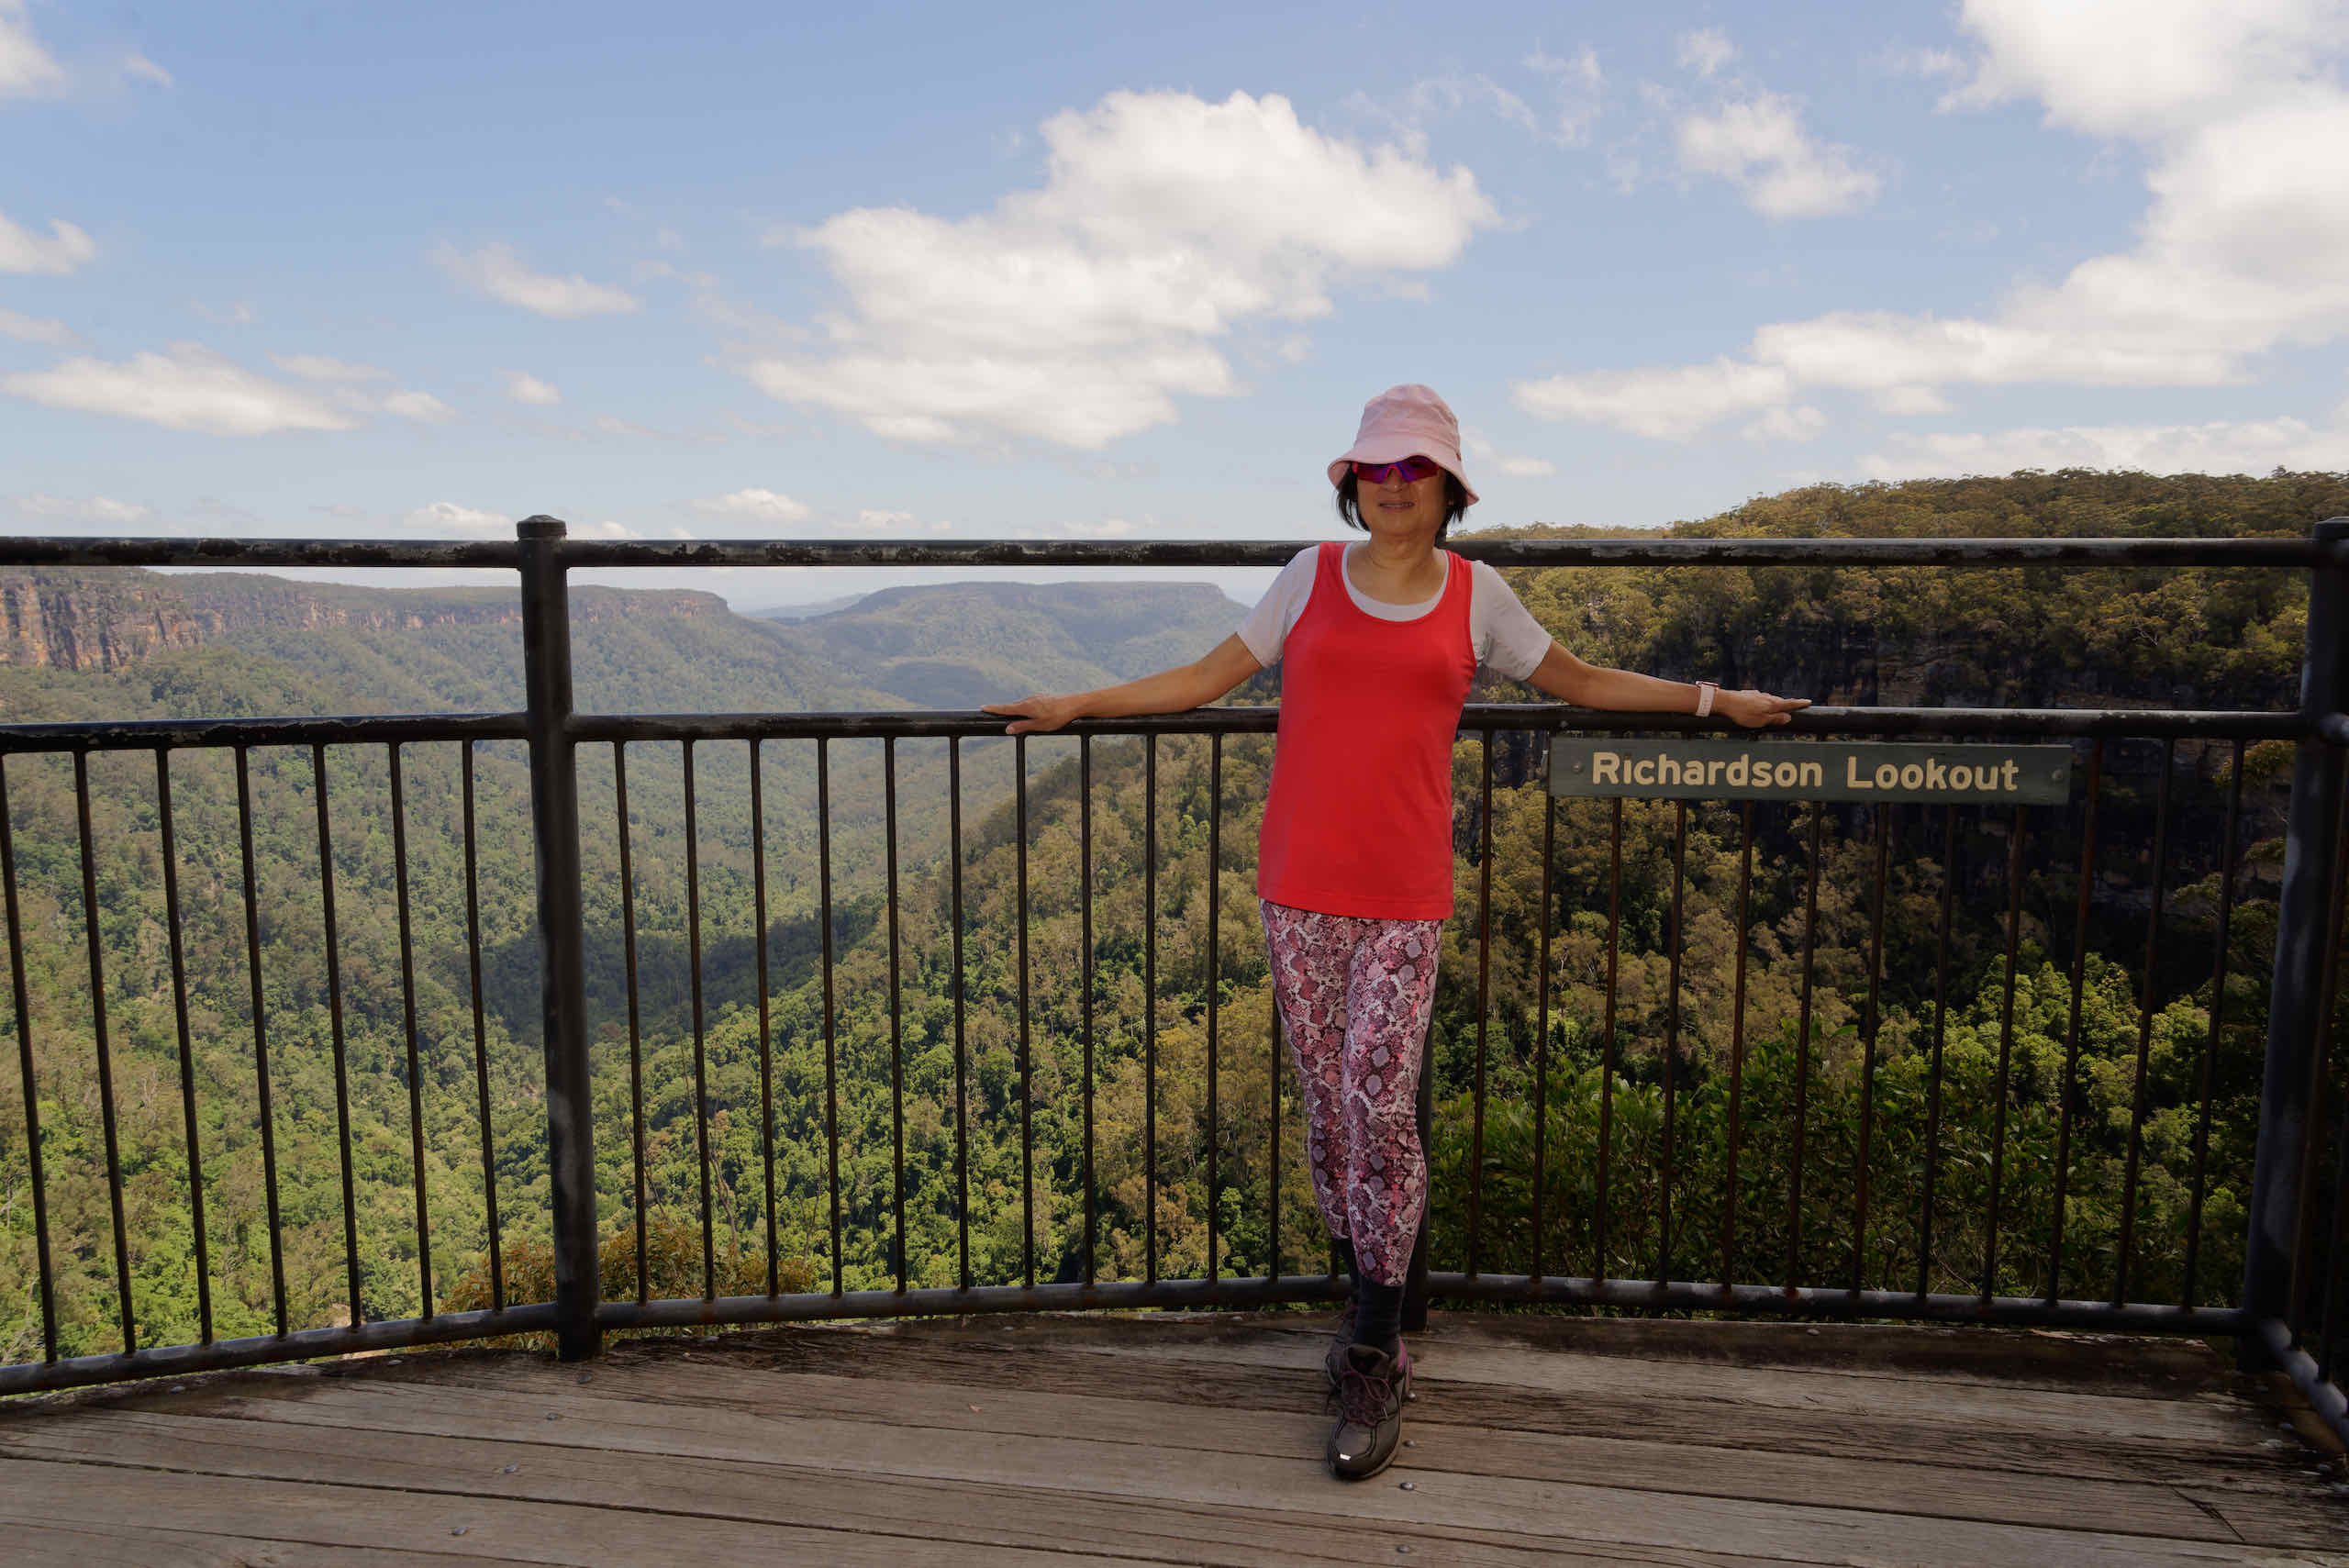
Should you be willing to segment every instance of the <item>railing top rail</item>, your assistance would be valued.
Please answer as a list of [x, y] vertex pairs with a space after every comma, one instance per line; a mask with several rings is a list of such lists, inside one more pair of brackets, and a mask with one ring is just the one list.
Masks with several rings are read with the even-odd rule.
[[331, 539], [239, 538], [20, 537], [0, 539], [0, 567], [403, 568], [518, 568], [522, 548], [514, 540]]
[[[2349, 564], [2349, 543], [2309, 539], [2066, 539], [1622, 538], [1556, 539], [1481, 539], [1471, 535], [1448, 543], [1461, 556], [1499, 566], [1734, 566], [2057, 568], [2181, 566], [2288, 569]], [[824, 539], [618, 540], [562, 539], [554, 548], [567, 568], [852, 567], [1279, 567], [1309, 540], [964, 540], [910, 542]], [[518, 568], [523, 546], [512, 540], [452, 540], [24, 537], [0, 539], [0, 567]]]
[[[2004, 736], [2299, 740], [2317, 733], [2317, 724], [2298, 712], [2138, 709], [2029, 709], [1813, 706], [1768, 735]], [[974, 710], [806, 713], [580, 715], [568, 727], [574, 739], [587, 741], [897, 737], [994, 736], [1003, 734], [1004, 717]], [[1464, 707], [1458, 728], [1464, 735], [1485, 730], [1750, 734], [1718, 717], [1588, 710], [1553, 703], [1480, 703]], [[1062, 735], [1163, 733], [1272, 733], [1278, 727], [1279, 708], [1269, 706], [1206, 706], [1181, 713], [1079, 720], [1054, 733]]]
[[0, 755], [49, 751], [173, 749], [237, 746], [293, 746], [527, 739], [526, 715], [515, 712], [488, 714], [375, 715], [250, 718], [203, 718], [46, 722], [0, 725]]
[[[1812, 706], [1772, 736], [1975, 736], [2228, 740], [2349, 740], [2349, 716], [2248, 710], [2032, 709]], [[58, 722], [0, 725], [0, 755], [61, 751], [527, 739], [526, 715], [500, 713]], [[565, 728], [574, 740], [593, 742], [809, 739], [992, 737], [1003, 734], [1004, 717], [976, 710], [907, 710], [576, 715]], [[1550, 703], [1479, 703], [1464, 708], [1459, 731], [1743, 734], [1719, 717], [1588, 710]], [[1278, 728], [1278, 707], [1251, 705], [1074, 722], [1058, 735], [1272, 733]]]

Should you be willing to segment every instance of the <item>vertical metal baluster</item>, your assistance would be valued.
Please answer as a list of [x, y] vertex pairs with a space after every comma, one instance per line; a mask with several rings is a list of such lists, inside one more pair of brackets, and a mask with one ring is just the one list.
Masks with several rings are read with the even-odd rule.
[[1085, 1252], [1084, 1283], [1090, 1287], [1096, 1281], [1097, 1229], [1094, 1146], [1094, 949], [1092, 917], [1093, 896], [1091, 806], [1092, 789], [1090, 734], [1079, 736], [1080, 873], [1082, 1024], [1083, 1176], [1085, 1194]]
[[817, 784], [819, 855], [818, 881], [825, 1074], [832, 1294], [837, 1297], [844, 1293], [835, 1018], [835, 964], [829, 799], [829, 738], [817, 738]]
[[319, 851], [321, 904], [331, 1044], [334, 1068], [347, 1276], [348, 1313], [352, 1328], [366, 1321], [357, 1239], [354, 1161], [351, 1141], [347, 1051], [341, 992], [338, 910], [336, 902], [329, 798], [324, 742], [313, 743], [311, 757]]
[[[1491, 816], [1492, 812], [1492, 730], [1481, 731], [1481, 790], [1479, 852], [1478, 1009], [1472, 1103], [1472, 1133], [1466, 1273], [1472, 1278], [1480, 1272], [1482, 1179], [1489, 1001]], [[1433, 1070], [1431, 1063], [1423, 1065], [1422, 1072]]]
[[32, 1199], [45, 1361], [58, 1360], [54, 1282], [47, 1212], [47, 1196], [38, 1090], [13, 841], [13, 823], [6, 784], [5, 755], [0, 755], [0, 895], [5, 895], [5, 913], [9, 947], [11, 978]]
[[1937, 936], [1933, 1042], [1929, 1070], [1928, 1108], [1920, 1238], [1917, 1296], [1920, 1301], [1928, 1295], [1932, 1251], [1932, 1221], [1938, 1164], [1938, 1139], [1943, 1081], [1950, 935], [1958, 878], [1955, 806], [1944, 806], [1944, 841], [1943, 888]]
[[166, 921], [179, 1057], [179, 1070], [193, 1244], [197, 1288], [201, 1343], [210, 1344], [215, 1337], [211, 1300], [208, 1243], [204, 1204], [205, 1197], [179, 898], [173, 798], [168, 750], [158, 746], [155, 756]]
[[387, 745], [394, 840], [396, 911], [410, 1121], [415, 1216], [422, 1317], [428, 1320], [435, 1315], [424, 1141], [421, 1111], [421, 1073], [405, 838], [404, 790], [400, 742]]
[[[139, 1350], [139, 1326], [131, 1293], [131, 1256], [128, 1229], [122, 1218], [122, 1153], [115, 1141], [115, 1063], [106, 1033], [106, 972], [99, 957], [99, 858], [89, 828], [89, 752], [72, 752], [72, 803], [83, 825], [83, 926], [89, 938], [89, 1020], [99, 1052], [99, 1107], [106, 1122], [106, 1196], [115, 1218], [115, 1283], [122, 1307], [122, 1355]], [[270, 1222], [270, 1242], [278, 1239], [274, 1215]], [[277, 1198], [277, 1182], [270, 1183], [270, 1197]], [[280, 1334], [284, 1308], [280, 1293]]]
[[1655, 1280], [1659, 1284], [1670, 1279], [1672, 1201], [1675, 1155], [1675, 1078], [1679, 1056], [1680, 984], [1687, 803], [1679, 799], [1675, 804], [1673, 886], [1668, 938], [1667, 1022], [1664, 1070], [1664, 1108], [1659, 1247]]
[[[94, 1036], [100, 1083], [101, 1104], [120, 1312], [125, 1354], [136, 1351], [135, 1307], [129, 1265], [102, 964], [100, 926], [95, 885], [95, 855], [85, 751], [73, 752]], [[276, 1255], [277, 1228], [274, 1211], [275, 1182], [271, 1180], [273, 1257]], [[280, 1334], [284, 1332], [282, 1270], [279, 1279]], [[257, 1016], [260, 1001], [256, 979], [255, 1005]]]
[[2077, 1062], [2096, 845], [2096, 831], [2104, 744], [2101, 739], [2092, 743], [2076, 915], [2076, 942], [2065, 1070], [2059, 1093], [2059, 1115], [2051, 1236], [2045, 1300], [2052, 1304], [2060, 1297], [2072, 1114], [2077, 1073]]
[[2136, 1193], [2147, 1104], [2151, 1030], [2156, 997], [2158, 951], [2164, 909], [2167, 840], [2176, 740], [2172, 738], [2164, 742], [2162, 776], [2157, 789], [2156, 832], [2152, 868], [2153, 888], [2148, 923], [2130, 1136], [2126, 1155], [2112, 1300], [2116, 1307], [2126, 1300], [2127, 1279], [2133, 1249]]
[[769, 927], [765, 875], [762, 741], [754, 738], [749, 742], [751, 793], [755, 936], [755, 978], [758, 993], [763, 1153], [768, 1296], [780, 1295], [774, 1160], [775, 1140], [772, 1075], [772, 1038], [769, 962]]
[[[257, 884], [253, 848], [247, 748], [234, 747], [248, 952], [248, 974], [253, 1029], [258, 1109], [263, 1154], [265, 1195], [270, 1239], [275, 1330], [280, 1337], [288, 1331], [278, 1185], [274, 1146], [273, 1099], [268, 1057], [264, 998], [261, 969]], [[86, 870], [88, 835], [86, 790], [82, 802]], [[112, 1148], [111, 1100], [108, 1096], [108, 1141], [110, 1163]], [[77, 787], [83, 784], [80, 769], [82, 758], [77, 753]], [[95, 958], [95, 927], [92, 927], [94, 975]], [[103, 1062], [104, 1032], [99, 1037]], [[119, 1193], [116, 1195], [119, 1220]]]
[[2337, 1352], [2340, 1339], [2336, 1328], [2336, 1307], [2342, 1293], [2342, 1276], [2349, 1259], [2349, 1096], [2343, 1096], [2341, 1112], [2336, 1118], [2333, 1140], [2334, 1186], [2332, 1202], [2332, 1237], [2325, 1268], [2315, 1355], [2318, 1379], [2338, 1385], [2340, 1367]]
[[1222, 762], [1221, 731], [1210, 734], [1209, 828], [1206, 884], [1208, 900], [1206, 973], [1207, 1134], [1207, 1277], [1211, 1284], [1219, 1279], [1219, 1124], [1218, 1093], [1218, 1022], [1220, 973], [1219, 933]]
[[1812, 1014], [1817, 902], [1820, 869], [1823, 802], [1809, 803], [1809, 862], [1806, 878], [1803, 945], [1796, 1053], [1795, 1126], [1790, 1164], [1787, 1262], [1785, 1273], [1786, 1287], [1792, 1292], [1801, 1282], [1802, 1200], [1806, 1147], [1809, 1073], [1809, 1039]]
[[614, 740], [613, 751], [617, 828], [621, 879], [621, 905], [629, 1051], [631, 1142], [634, 1184], [635, 1267], [639, 1304], [649, 1301], [648, 1223], [649, 1197], [643, 1102], [638, 945], [634, 908], [631, 841], [632, 835], [625, 767], [626, 741]]
[[1022, 1193], [1022, 1271], [1025, 1288], [1035, 1288], [1034, 1195], [1030, 1018], [1029, 851], [1027, 736], [1015, 737], [1014, 754], [1016, 806], [1019, 977], [1019, 1066], [1020, 1103]]
[[1143, 911], [1145, 1014], [1143, 1041], [1145, 1088], [1145, 1210], [1144, 1214], [1146, 1283], [1155, 1284], [1157, 1276], [1156, 1175], [1157, 1172], [1155, 1039], [1156, 1028], [1155, 955], [1156, 901], [1156, 799], [1158, 736], [1153, 732], [1145, 737], [1144, 907]]
[[1543, 833], [1539, 917], [1540, 929], [1537, 1021], [1535, 1057], [1531, 1278], [1545, 1278], [1544, 1228], [1547, 1049], [1549, 1035], [1552, 906], [1556, 801], [1544, 788], [1542, 796]]
[[1866, 997], [1863, 1016], [1863, 1065], [1855, 1171], [1855, 1189], [1851, 1291], [1855, 1294], [1864, 1288], [1868, 1212], [1870, 1196], [1875, 1050], [1878, 1029], [1885, 912], [1887, 900], [1888, 860], [1894, 808], [1887, 803], [1876, 806], [1876, 848]]
[[694, 1043], [695, 1124], [699, 1178], [705, 1300], [714, 1300], [717, 1296], [714, 1251], [714, 1203], [708, 1135], [710, 1103], [707, 1076], [705, 1014], [701, 954], [701, 924], [698, 888], [698, 841], [694, 741], [688, 738], [681, 746], [688, 896], [689, 995]]
[[466, 884], [468, 951], [487, 1240], [494, 1310], [504, 1310], [505, 1300], [495, 1160], [487, 1064], [482, 974], [477, 867], [474, 760], [474, 741], [462, 742], [462, 813]]
[[1278, 1280], [1281, 1273], [1280, 1225], [1281, 1213], [1280, 1153], [1282, 1028], [1276, 994], [1268, 990], [1270, 1099], [1268, 1159], [1270, 1173], [1267, 1247], [1268, 1251], [1267, 1279]]
[[885, 818], [893, 1137], [893, 1170], [896, 1289], [901, 1294], [907, 1289], [909, 1262], [905, 1216], [903, 1060], [900, 973], [898, 854], [896, 828], [896, 773], [895, 736], [885, 738]]
[[2225, 996], [2246, 742], [2237, 739], [2232, 749], [2230, 789], [2224, 834], [2209, 1029], [2200, 1069], [2189, 1218], [2188, 1232], [2183, 1305], [2189, 1309], [2197, 1306], [2201, 1217], [2206, 1190], [2208, 1136], [2212, 1102], [2214, 1064], [2220, 1042]]
[[963, 865], [961, 800], [960, 736], [949, 737], [952, 947], [955, 1062], [957, 1216], [960, 1287], [965, 1291], [973, 1288], [969, 1242], [968, 1122], [963, 949]]
[[1593, 1218], [1594, 1251], [1592, 1278], [1602, 1283], [1609, 1277], [1607, 1249], [1609, 1209], [1612, 1083], [1616, 1062], [1623, 800], [1620, 795], [1611, 801], [1609, 928], [1606, 987], [1603, 1010], [1598, 1152]]
[[2010, 826], [2009, 863], [2009, 902], [2007, 922], [2001, 1005], [1999, 1052], [1995, 1082], [1994, 1133], [1985, 1242], [1982, 1298], [1986, 1303], [1995, 1295], [2003, 1179], [2003, 1154], [2007, 1124], [2014, 1000], [2016, 992], [2020, 917], [2023, 883], [2022, 846], [2025, 829], [2025, 806], [2016, 806]]
[[2349, 917], [2349, 791], [2343, 791], [2335, 815], [2332, 860], [2321, 906], [2326, 912], [2315, 1035], [2301, 1088], [2301, 1104], [2306, 1107], [2300, 1122], [2292, 1243], [2284, 1318], [2296, 1343], [2303, 1342], [2310, 1303], [2310, 1270], [2314, 1264], [2321, 1140], [2325, 1115], [2345, 917]]
[[1739, 1165], [1742, 1134], [1742, 1085], [1744, 1051], [1744, 1021], [1748, 953], [1750, 942], [1749, 918], [1753, 834], [1753, 802], [1742, 802], [1741, 815], [1742, 859], [1735, 928], [1738, 944], [1734, 968], [1731, 1027], [1731, 1052], [1728, 1134], [1721, 1226], [1721, 1289], [1729, 1293], [1735, 1278], [1735, 1248]]

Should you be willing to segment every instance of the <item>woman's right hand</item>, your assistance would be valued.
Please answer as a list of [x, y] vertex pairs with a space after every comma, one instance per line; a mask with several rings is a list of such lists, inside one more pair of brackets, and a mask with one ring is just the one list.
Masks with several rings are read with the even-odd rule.
[[984, 705], [981, 712], [1015, 717], [1016, 721], [1007, 726], [1006, 734], [1050, 731], [1059, 729], [1078, 716], [1082, 699], [1078, 694], [1035, 695], [1013, 703]]

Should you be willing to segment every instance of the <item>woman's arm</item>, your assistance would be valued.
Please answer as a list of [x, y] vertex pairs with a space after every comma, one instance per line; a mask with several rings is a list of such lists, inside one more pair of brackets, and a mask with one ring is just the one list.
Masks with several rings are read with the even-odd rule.
[[1015, 703], [984, 705], [982, 712], [1019, 717], [1006, 728], [1011, 734], [1058, 729], [1073, 719], [1184, 711], [1215, 701], [1263, 667], [1236, 633], [1195, 662], [1117, 685], [1077, 694], [1032, 695]]
[[[1613, 711], [1694, 713], [1701, 695], [1697, 684], [1666, 681], [1627, 671], [1587, 664], [1553, 640], [1542, 662], [1527, 680], [1540, 690], [1575, 706]], [[1714, 711], [1747, 728], [1787, 724], [1792, 713], [1810, 705], [1808, 699], [1780, 698], [1762, 692], [1721, 690], [1717, 692]]]

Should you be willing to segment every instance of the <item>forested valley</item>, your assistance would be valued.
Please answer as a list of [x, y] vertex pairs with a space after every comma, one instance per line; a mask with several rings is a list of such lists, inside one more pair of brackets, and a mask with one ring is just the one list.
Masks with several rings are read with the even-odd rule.
[[[1435, 1267], [2226, 1302], [2241, 1274], [2290, 748], [2190, 741], [2105, 741], [2086, 925], [2077, 921], [2086, 807], [1894, 808], [1757, 806], [1643, 803], [1610, 803], [1548, 798], [1532, 741], [1507, 732], [1455, 749], [1457, 915], [1446, 927], [1436, 1020]], [[1024, 781], [1006, 739], [832, 741], [820, 826], [814, 741], [629, 746], [624, 814], [611, 746], [580, 751], [597, 1187], [608, 1296], [652, 1296], [974, 1283], [1301, 1272], [1328, 1266], [1269, 1006], [1252, 876], [1271, 737], [1029, 740]], [[9, 756], [4, 780], [29, 1027], [0, 1012], [0, 1358], [44, 1356], [29, 1122], [36, 1120], [62, 1355], [196, 1338], [465, 1307], [545, 1290], [547, 1178], [527, 773], [518, 743], [419, 744], [90, 754], [87, 867], [71, 754]], [[1558, 639], [1590, 662], [1860, 705], [2289, 708], [2297, 700], [2306, 584], [2288, 572], [1513, 568], [1516, 591]], [[518, 705], [519, 641], [505, 589], [373, 591], [247, 578], [90, 573], [4, 574], [6, 720], [508, 709]], [[1125, 678], [1204, 651], [1241, 613], [1211, 588], [901, 589], [804, 622], [751, 621], [704, 595], [580, 588], [573, 597], [581, 708], [631, 712], [948, 706]], [[2067, 473], [1793, 490], [1671, 531], [1685, 536], [2295, 536], [2349, 507], [2342, 475], [2225, 479]], [[2243, 801], [2231, 901], [2219, 885], [2228, 800]], [[2170, 813], [2154, 941], [2154, 821], [2165, 775]], [[1530, 701], [1530, 690], [1487, 675], [1475, 700]], [[1462, 538], [1623, 533], [1544, 525]], [[1276, 701], [1275, 671], [1227, 700]]]

